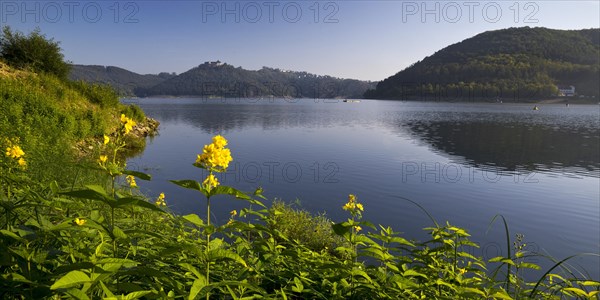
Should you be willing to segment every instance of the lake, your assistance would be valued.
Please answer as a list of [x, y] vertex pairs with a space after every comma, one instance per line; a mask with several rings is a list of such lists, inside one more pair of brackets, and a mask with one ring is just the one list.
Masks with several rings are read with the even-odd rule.
[[[124, 99], [125, 103], [137, 103], [151, 117], [161, 122], [159, 136], [149, 140], [145, 151], [128, 161], [129, 168], [146, 172], [154, 176], [151, 182], [138, 182], [142, 191], [155, 198], [162, 191], [170, 208], [176, 213], [205, 215], [205, 199], [198, 194], [167, 182], [173, 179], [204, 179], [207, 173], [192, 166], [203, 145], [210, 143], [212, 135], [221, 134], [227, 138], [234, 159], [227, 172], [218, 176], [221, 183], [250, 192], [261, 185], [267, 198], [299, 202], [301, 207], [315, 213], [324, 213], [338, 223], [349, 216], [341, 208], [351, 192], [365, 205], [364, 219], [377, 224], [390, 225], [406, 237], [423, 240], [427, 237], [422, 228], [432, 225], [427, 215], [406, 198], [419, 204], [441, 223], [448, 222], [467, 228], [481, 248], [472, 250], [474, 254], [488, 258], [507, 254], [503, 226], [500, 220], [488, 227], [495, 215], [501, 214], [507, 219], [513, 240], [516, 233], [524, 234], [528, 250], [549, 254], [558, 259], [582, 252], [598, 253], [600, 248], [600, 111], [599, 105], [570, 105], [558, 104], [538, 105], [541, 110], [532, 110], [533, 104], [449, 103], [363, 100], [359, 103], [347, 103], [332, 99]], [[212, 204], [213, 222], [226, 223], [231, 210], [246, 207], [245, 203], [231, 198], [219, 198]], [[573, 266], [583, 265], [596, 281], [600, 278], [600, 259], [587, 256], [571, 260]], [[552, 265], [534, 257], [530, 262]]]

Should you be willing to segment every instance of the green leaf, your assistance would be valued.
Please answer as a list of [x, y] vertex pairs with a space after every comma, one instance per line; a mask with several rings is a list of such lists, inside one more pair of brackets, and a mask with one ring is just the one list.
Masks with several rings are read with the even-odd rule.
[[252, 200], [252, 198], [243, 192], [231, 187], [222, 185], [219, 185], [211, 190], [209, 194], [210, 196], [219, 195], [228, 195], [233, 196], [239, 199], [250, 200]]
[[354, 276], [360, 276], [364, 278], [370, 283], [372, 283], [372, 280], [369, 275], [365, 272], [359, 269], [355, 268], [350, 273]]
[[301, 293], [304, 289], [303, 283], [302, 282], [298, 277], [294, 277], [294, 286], [292, 286], [292, 291], [299, 293]]
[[390, 240], [391, 243], [397, 243], [403, 245], [412, 246], [410, 247], [415, 247], [415, 245], [407, 240], [401, 237], [392, 237]]
[[571, 292], [578, 295], [579, 296], [586, 297], [589, 295], [586, 292], [578, 288], [570, 287], [566, 288], [564, 288], [562, 289], [563, 293], [565, 291]]
[[203, 221], [198, 215], [194, 214], [190, 214], [182, 217], [189, 222], [199, 227], [203, 227], [204, 226], [204, 222]]
[[82, 291], [78, 289], [72, 288], [73, 289], [69, 289], [66, 293], [71, 296], [75, 299], [84, 300], [89, 300], [90, 298]]
[[54, 283], [50, 288], [50, 289], [54, 290], [58, 289], [71, 287], [80, 284], [92, 282], [88, 275], [81, 271], [76, 270], [68, 273]]
[[0, 230], [0, 233], [5, 236], [10, 237], [18, 241], [24, 241], [24, 239], [14, 233], [10, 231], [6, 230], [2, 229], [4, 230]]
[[112, 231], [115, 238], [122, 239], [127, 239], [127, 235], [118, 227], [114, 226], [113, 231]]
[[196, 181], [192, 180], [171, 180], [169, 181], [181, 187], [198, 191], [202, 192], [205, 196], [209, 196], [206, 192], [202, 187], [201, 184]]
[[403, 276], [408, 277], [408, 276], [417, 277], [421, 277], [425, 279], [428, 279], [428, 277], [424, 274], [418, 272], [411, 269], [407, 270], [403, 273]]
[[116, 206], [119, 207], [130, 205], [148, 209], [159, 212], [165, 213], [164, 211], [155, 205], [146, 201], [145, 200], [133, 197], [125, 197], [117, 200], [117, 202]]
[[100, 284], [102, 289], [107, 297], [114, 297], [114, 295], [110, 290], [103, 282], [104, 281], [100, 281]]
[[476, 294], [482, 297], [485, 297], [486, 293], [480, 290], [475, 288], [466, 287], [464, 288], [463, 289], [463, 293]]
[[247, 263], [237, 254], [229, 250], [221, 249], [215, 249], [209, 251], [208, 256], [211, 261], [222, 259], [229, 259], [239, 263], [245, 267], [247, 267]]
[[500, 299], [513, 300], [513, 298], [509, 295], [505, 292], [507, 291], [502, 290], [502, 291], [497, 292], [489, 296], [495, 299]]
[[541, 269], [541, 267], [535, 264], [531, 263], [526, 263], [524, 262], [519, 265], [521, 266], [519, 267], [532, 269], [539, 270]]
[[123, 297], [120, 298], [123, 300], [132, 300], [137, 299], [149, 294], [154, 293], [153, 291], [134, 291], [136, 292], [132, 292]]
[[351, 229], [352, 226], [347, 225], [347, 222], [342, 222], [344, 223], [340, 223], [334, 224], [333, 223], [332, 228], [335, 233], [340, 236], [343, 236], [349, 233]]
[[129, 170], [124, 170], [122, 173], [124, 174], [133, 176], [142, 180], [146, 180], [147, 181], [151, 180], [151, 175], [145, 173]]
[[86, 199], [105, 202], [111, 206], [114, 201], [106, 192], [103, 187], [95, 185], [89, 185], [84, 189], [72, 191], [64, 192], [60, 194], [70, 196], [76, 198]]
[[191, 288], [190, 293], [188, 297], [189, 300], [191, 300], [195, 299], [199, 292], [207, 285], [207, 281], [205, 277], [203, 276], [195, 280]]

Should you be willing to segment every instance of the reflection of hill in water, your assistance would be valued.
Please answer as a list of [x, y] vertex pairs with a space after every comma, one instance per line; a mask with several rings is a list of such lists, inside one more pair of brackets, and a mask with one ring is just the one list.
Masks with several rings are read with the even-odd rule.
[[578, 173], [577, 169], [581, 170], [593, 171], [590, 175], [597, 177], [600, 169], [600, 139], [597, 131], [586, 128], [563, 130], [538, 124], [486, 122], [465, 122], [439, 121], [426, 123], [417, 121], [407, 123], [403, 127], [408, 128], [415, 136], [429, 144], [438, 151], [454, 156], [463, 157], [468, 164], [484, 168], [491, 166], [510, 171], [520, 170], [537, 171], [545, 171], [561, 169], [567, 173]]
[[209, 133], [217, 133], [225, 130], [238, 129], [249, 127], [256, 127], [266, 130], [301, 127], [308, 128], [320, 128], [341, 125], [346, 122], [344, 118], [349, 114], [332, 114], [332, 110], [328, 106], [335, 104], [324, 104], [321, 110], [318, 106], [305, 105], [301, 104], [297, 105], [273, 104], [269, 105], [225, 104], [189, 104], [172, 106], [163, 104], [144, 107], [148, 115], [160, 116], [160, 120], [164, 122], [184, 122]]

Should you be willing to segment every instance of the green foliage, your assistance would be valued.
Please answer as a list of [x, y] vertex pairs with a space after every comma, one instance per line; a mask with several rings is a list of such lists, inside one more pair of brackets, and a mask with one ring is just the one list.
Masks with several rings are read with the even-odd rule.
[[115, 107], [119, 105], [119, 99], [118, 95], [114, 89], [107, 85], [101, 84], [92, 84], [81, 81], [72, 81], [68, 83], [72, 88], [78, 91], [93, 103], [97, 104], [104, 108], [107, 107]]
[[481, 98], [490, 100], [499, 97], [506, 99], [525, 100], [556, 96], [558, 94], [557, 85], [572, 85], [576, 87], [576, 93], [583, 95], [600, 97], [600, 92], [597, 83], [600, 79], [600, 45], [598, 41], [599, 29], [574, 31], [524, 27], [485, 32], [474, 37], [447, 47], [379, 83], [376, 89], [367, 91], [364, 97], [371, 98], [402, 99], [434, 99], [438, 98], [463, 99]]
[[[325, 250], [334, 253], [332, 250], [344, 244], [344, 239], [334, 234], [331, 226], [332, 222], [323, 215], [314, 216], [307, 211], [299, 208], [294, 208], [291, 204], [287, 204], [281, 201], [274, 201], [269, 211], [270, 217], [273, 221], [271, 229], [281, 232], [288, 239], [304, 245], [310, 250], [318, 252]], [[279, 243], [285, 243], [285, 240], [280, 240]]]
[[121, 113], [131, 117], [133, 119], [137, 122], [143, 122], [146, 118], [146, 116], [143, 110], [138, 106], [134, 104], [128, 104], [130, 105], [125, 105], [121, 111]]
[[0, 57], [8, 64], [16, 68], [25, 69], [29, 68], [35, 72], [52, 74], [62, 79], [66, 79], [70, 70], [70, 65], [65, 62], [58, 43], [42, 34], [38, 28], [26, 36], [17, 31], [13, 32], [8, 26], [5, 26], [0, 37]]

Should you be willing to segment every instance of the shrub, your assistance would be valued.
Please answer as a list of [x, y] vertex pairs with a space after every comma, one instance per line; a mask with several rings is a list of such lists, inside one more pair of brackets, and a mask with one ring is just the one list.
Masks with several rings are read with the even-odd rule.
[[48, 39], [45, 35], [41, 34], [39, 28], [33, 31], [26, 36], [17, 31], [12, 32], [9, 26], [3, 28], [0, 38], [0, 55], [5, 62], [10, 65], [17, 68], [24, 69], [29, 68], [36, 72], [52, 74], [62, 79], [66, 79], [70, 71], [70, 65], [65, 61], [58, 42], [56, 42], [52, 39]]

